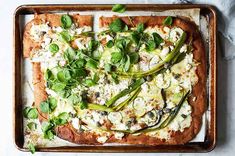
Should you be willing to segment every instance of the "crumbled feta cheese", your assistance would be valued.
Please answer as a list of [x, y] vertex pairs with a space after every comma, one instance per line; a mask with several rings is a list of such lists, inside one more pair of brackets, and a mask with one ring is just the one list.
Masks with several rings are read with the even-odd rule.
[[101, 143], [105, 143], [108, 139], [108, 137], [106, 136], [99, 136], [97, 139], [97, 141]]
[[143, 92], [148, 93], [150, 87], [149, 86], [147, 83], [145, 83], [141, 85], [141, 87]]
[[36, 25], [33, 24], [30, 30], [30, 34], [33, 40], [38, 41], [40, 40], [42, 36], [48, 32], [51, 28], [49, 27], [48, 23], [44, 24]]
[[169, 47], [164, 47], [161, 52], [160, 55], [162, 56], [166, 56], [170, 51]]
[[115, 132], [114, 136], [115, 136], [116, 139], [120, 139], [121, 140], [125, 134], [121, 132]]
[[180, 53], [187, 52], [187, 45], [185, 44], [181, 47], [180, 52]]
[[82, 26], [84, 27], [76, 28], [75, 30], [76, 34], [80, 34], [84, 32], [88, 32], [92, 31], [92, 28], [89, 26]]
[[58, 33], [62, 32], [63, 30], [63, 28], [59, 26], [60, 27], [52, 27], [52, 30]]
[[76, 129], [79, 129], [79, 119], [78, 118], [74, 118], [70, 121], [72, 122], [72, 126]]
[[164, 32], [168, 34], [170, 32], [170, 28], [166, 26], [163, 28]]
[[181, 93], [179, 92], [183, 89], [179, 86], [178, 86], [176, 87], [175, 88], [174, 93]]
[[149, 67], [150, 69], [154, 67], [155, 65], [156, 67], [156, 64], [160, 61], [159, 56], [155, 55], [151, 60], [149, 64]]

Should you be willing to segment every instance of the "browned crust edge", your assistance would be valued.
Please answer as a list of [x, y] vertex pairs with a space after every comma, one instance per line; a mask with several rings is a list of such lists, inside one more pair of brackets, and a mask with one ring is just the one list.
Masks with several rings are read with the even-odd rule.
[[[193, 37], [193, 41], [192, 43], [194, 50], [194, 59], [200, 63], [197, 68], [196, 72], [198, 76], [198, 83], [193, 87], [189, 102], [193, 109], [192, 114], [192, 122], [190, 127], [185, 129], [183, 132], [174, 132], [169, 140], [164, 140], [153, 137], [148, 136], [144, 134], [138, 135], [139, 136], [129, 135], [125, 136], [122, 140], [118, 140], [113, 136], [106, 142], [110, 143], [113, 142], [120, 143], [152, 145], [180, 144], [184, 144], [193, 139], [197, 135], [200, 130], [202, 121], [202, 116], [205, 111], [206, 107], [206, 57], [205, 50], [202, 38], [200, 33], [196, 25], [192, 22], [176, 17], [174, 18], [172, 26], [176, 26], [181, 28], [186, 31], [187, 35]], [[99, 144], [96, 139], [97, 135], [91, 132], [81, 133], [78, 132], [69, 124], [57, 127], [55, 130], [57, 135], [61, 138], [78, 144]], [[131, 17], [132, 23], [128, 17], [120, 17], [115, 16], [111, 17], [100, 17], [99, 27], [107, 27], [113, 20], [117, 18], [121, 18], [128, 26], [136, 25], [139, 23], [145, 23], [146, 26], [152, 27], [158, 25], [162, 27], [163, 20], [167, 17], [163, 16], [145, 16]], [[45, 86], [43, 78], [42, 74], [40, 70], [40, 64], [38, 65], [33, 64], [34, 68], [34, 77], [38, 78], [42, 83], [37, 83], [37, 85], [34, 85], [35, 99], [35, 105], [38, 106], [43, 99], [44, 101], [45, 89], [41, 85]], [[196, 96], [197, 97], [195, 101], [191, 99]]]

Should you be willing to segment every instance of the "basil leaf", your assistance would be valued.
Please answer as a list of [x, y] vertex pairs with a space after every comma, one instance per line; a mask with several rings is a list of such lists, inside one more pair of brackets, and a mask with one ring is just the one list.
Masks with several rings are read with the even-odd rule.
[[69, 102], [70, 102], [74, 105], [79, 104], [77, 103], [81, 102], [82, 98], [81, 100], [81, 97], [75, 94], [73, 94], [68, 97]]
[[127, 54], [127, 59], [124, 66], [124, 71], [127, 72], [129, 70], [130, 66], [130, 58]]
[[72, 20], [70, 16], [68, 15], [62, 15], [61, 17], [61, 21], [62, 27], [66, 29], [71, 27], [72, 23]]
[[129, 54], [131, 64], [134, 64], [138, 62], [139, 60], [139, 54], [135, 52], [133, 52]]
[[43, 132], [45, 132], [53, 128], [53, 125], [51, 123], [47, 122], [43, 122], [41, 128]]
[[85, 69], [75, 69], [74, 71], [76, 72], [76, 76], [79, 77], [84, 77], [88, 74], [87, 73]]
[[48, 99], [49, 103], [50, 111], [53, 111], [57, 106], [57, 100], [53, 97], [49, 97], [49, 101]]
[[87, 109], [88, 107], [88, 106], [87, 102], [83, 101], [80, 103], [80, 107], [83, 111], [83, 109]]
[[146, 47], [147, 52], [148, 51], [152, 51], [156, 48], [156, 44], [155, 44], [154, 40], [149, 40], [148, 42], [147, 40]]
[[89, 51], [93, 51], [97, 49], [99, 44], [99, 42], [95, 40], [93, 40], [93, 39], [89, 41], [88, 45], [88, 49]]
[[135, 43], [137, 46], [139, 44], [141, 36], [140, 35], [137, 31], [134, 31], [131, 35], [132, 39]]
[[85, 81], [85, 85], [89, 87], [94, 86], [96, 83], [91, 79], [86, 79]]
[[123, 57], [123, 54], [120, 52], [113, 52], [111, 55], [111, 62], [115, 64], [119, 62]]
[[144, 24], [143, 23], [139, 23], [137, 26], [137, 31], [138, 33], [142, 33], [144, 30]]
[[52, 90], [57, 91], [55, 92], [62, 91], [66, 86], [66, 84], [64, 83], [59, 82], [55, 82], [52, 86]]
[[46, 80], [53, 80], [54, 78], [54, 76], [51, 70], [47, 69], [45, 75]]
[[89, 59], [86, 64], [86, 68], [95, 69], [99, 68], [98, 67], [97, 68], [98, 64], [95, 60], [91, 59]]
[[25, 107], [23, 111], [23, 116], [26, 118], [30, 119], [34, 119], [38, 118], [38, 113], [36, 108]]
[[113, 4], [112, 11], [115, 12], [121, 13], [125, 12], [126, 8], [125, 9], [125, 5], [121, 4], [115, 4], [114, 6]]
[[112, 68], [111, 64], [107, 63], [108, 64], [105, 64], [104, 68], [106, 72], [111, 72], [111, 68]]
[[26, 118], [28, 118], [28, 113], [31, 108], [29, 107], [25, 107], [23, 110], [23, 116]]
[[64, 113], [60, 113], [57, 117], [58, 120], [59, 118], [59, 123], [56, 124], [58, 125], [62, 125], [68, 122], [69, 116], [70, 115], [66, 112], [62, 112]]
[[99, 80], [99, 77], [97, 73], [95, 73], [93, 77], [93, 80], [96, 84]]
[[163, 41], [164, 41], [158, 33], [154, 33], [152, 34], [155, 42], [157, 48]]
[[118, 77], [116, 73], [112, 72], [111, 75], [112, 80], [117, 84], [119, 83]]
[[80, 59], [76, 60], [73, 64], [73, 67], [79, 68], [83, 68], [84, 67], [86, 62], [85, 59]]
[[111, 31], [117, 33], [115, 32], [119, 32], [123, 31], [124, 27], [125, 29], [125, 23], [120, 19], [115, 19], [109, 26], [109, 27]]
[[46, 101], [44, 101], [40, 103], [40, 110], [44, 113], [49, 113], [50, 109], [49, 107], [49, 103]]
[[47, 139], [51, 140], [54, 139], [54, 131], [53, 130], [49, 130], [44, 133], [44, 138]]
[[69, 61], [67, 62], [71, 62], [76, 58], [76, 54], [75, 50], [71, 47], [69, 47], [69, 49], [68, 47], [64, 53], [64, 56], [65, 60]]
[[163, 24], [164, 25], [168, 25], [166, 26], [172, 25], [173, 20], [171, 16], [168, 16], [168, 17], [164, 19]]
[[34, 144], [30, 143], [27, 145], [27, 146], [29, 150], [32, 154], [34, 154], [36, 150]]
[[57, 79], [61, 82], [66, 82], [70, 80], [71, 78], [71, 76], [69, 70], [65, 68], [65, 69], [62, 70], [57, 73]]
[[108, 48], [112, 48], [114, 46], [114, 42], [111, 40], [109, 40], [106, 44], [106, 45]]
[[59, 46], [57, 44], [53, 43], [51, 45], [50, 43], [49, 50], [50, 52], [54, 54], [58, 52], [59, 50]]
[[68, 31], [62, 31], [60, 34], [60, 36], [62, 40], [62, 41], [69, 42], [70, 42], [72, 38], [69, 34]]
[[27, 128], [31, 130], [35, 130], [37, 128], [37, 124], [33, 122], [29, 122], [27, 125]]

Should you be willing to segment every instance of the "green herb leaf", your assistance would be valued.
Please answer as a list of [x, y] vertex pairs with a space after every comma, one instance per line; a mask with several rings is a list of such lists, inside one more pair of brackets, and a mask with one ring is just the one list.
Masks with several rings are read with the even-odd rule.
[[76, 68], [83, 68], [84, 67], [86, 62], [85, 59], [79, 59], [75, 61], [72, 66]]
[[41, 128], [43, 132], [45, 140], [46, 139], [52, 140], [54, 137], [54, 129], [53, 131], [54, 126], [52, 122], [51, 124], [52, 120], [48, 121], [50, 122], [43, 122]]
[[148, 40], [146, 44], [146, 50], [148, 51], [152, 51], [156, 48], [156, 44], [155, 44], [154, 40]]
[[57, 44], [53, 43], [51, 45], [50, 43], [49, 50], [50, 52], [54, 54], [58, 52], [59, 50], [59, 46]]
[[133, 31], [135, 32], [131, 33], [132, 40], [134, 41], [136, 45], [138, 45], [140, 41], [141, 37], [139, 33], [137, 31]]
[[124, 71], [127, 72], [130, 68], [130, 63], [131, 65], [130, 60], [130, 58], [127, 54], [127, 59], [124, 66]]
[[76, 54], [75, 50], [71, 47], [69, 47], [69, 49], [68, 47], [64, 53], [64, 55], [63, 55], [66, 61], [71, 62], [76, 58]]
[[114, 6], [113, 4], [112, 11], [115, 12], [121, 13], [125, 12], [126, 8], [125, 5], [121, 4], [115, 4]]
[[54, 78], [54, 76], [51, 70], [47, 69], [45, 75], [46, 80], [53, 80]]
[[137, 31], [138, 33], [142, 33], [143, 32], [145, 28], [143, 23], [139, 23], [137, 26]]
[[62, 27], [66, 29], [71, 27], [72, 23], [73, 23], [71, 17], [68, 15], [62, 15], [61, 17], [61, 21]]
[[88, 106], [87, 102], [83, 101], [80, 103], [80, 107], [83, 111], [83, 109], [87, 109], [88, 107]]
[[140, 57], [138, 53], [134, 52], [133, 52], [129, 54], [131, 64], [133, 64], [138, 63], [139, 59], [139, 57]]
[[97, 49], [99, 44], [99, 42], [93, 39], [89, 41], [88, 45], [88, 49], [89, 51], [93, 51]]
[[89, 59], [86, 64], [86, 68], [95, 69], [99, 68], [98, 67], [98, 64], [95, 60], [91, 59]]
[[116, 73], [112, 72], [111, 75], [112, 80], [117, 84], [119, 83], [118, 77]]
[[37, 124], [34, 122], [30, 122], [27, 124], [27, 128], [31, 130], [35, 130], [37, 128]]
[[57, 117], [57, 118], [59, 121], [60, 122], [56, 124], [58, 125], [62, 125], [68, 122], [69, 116], [70, 115], [66, 112], [64, 112], [60, 113]]
[[155, 42], [157, 48], [163, 41], [164, 41], [158, 33], [154, 33], [152, 34]]
[[123, 54], [120, 52], [113, 52], [111, 55], [111, 62], [115, 64], [119, 62], [123, 57]]
[[36, 108], [25, 107], [23, 111], [23, 113], [24, 117], [30, 119], [34, 119], [38, 118], [38, 113]]
[[168, 25], [166, 26], [172, 25], [173, 20], [171, 16], [169, 16], [166, 18], [165, 19], [163, 22], [164, 25]]
[[49, 100], [49, 106], [51, 111], [53, 111], [57, 106], [57, 100], [53, 97], [49, 97], [48, 102]]
[[111, 64], [108, 63], [104, 65], [104, 68], [106, 72], [111, 72], [111, 68], [112, 68]]
[[27, 146], [29, 150], [32, 154], [34, 154], [36, 150], [34, 144], [30, 143], [27, 145]]
[[70, 42], [72, 38], [69, 34], [68, 31], [62, 31], [60, 34], [62, 41], [69, 42]]
[[75, 95], [77, 94], [73, 94], [68, 97], [68, 101], [72, 103], [71, 104], [75, 105], [79, 103], [79, 101], [80, 103], [82, 99], [81, 96]]
[[111, 40], [109, 40], [106, 44], [106, 45], [108, 48], [112, 48], [114, 46], [114, 42]]
[[44, 113], [49, 113], [50, 109], [49, 107], [49, 103], [46, 101], [44, 101], [40, 103], [40, 110]]
[[52, 86], [52, 90], [56, 91], [57, 92], [62, 91], [66, 86], [66, 84], [64, 83], [59, 82], [55, 82]]
[[86, 86], [90, 87], [95, 85], [96, 83], [91, 79], [86, 79], [85, 82]]
[[64, 68], [64, 69], [58, 72], [57, 75], [57, 79], [61, 82], [66, 82], [70, 80], [71, 78], [70, 71], [66, 68]]
[[109, 26], [109, 27], [111, 31], [116, 33], [119, 32], [123, 31], [123, 30], [125, 27], [125, 23], [120, 19], [115, 19]]
[[99, 80], [99, 77], [97, 73], [96, 72], [93, 76], [93, 80], [96, 84]]

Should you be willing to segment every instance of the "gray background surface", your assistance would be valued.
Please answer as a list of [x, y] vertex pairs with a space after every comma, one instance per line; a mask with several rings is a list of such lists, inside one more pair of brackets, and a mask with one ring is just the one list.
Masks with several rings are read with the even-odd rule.
[[[0, 0], [0, 66], [0, 92], [1, 90], [0, 99], [0, 117], [1, 121], [0, 136], [0, 155], [3, 156], [7, 155], [11, 156], [26, 155], [30, 155], [30, 153], [25, 153], [18, 151], [15, 147], [13, 142], [12, 119], [13, 106], [12, 105], [12, 74], [13, 64], [12, 60], [13, 56], [12, 50], [13, 44], [13, 14], [16, 7], [23, 4], [51, 3], [102, 3], [106, 3], [110, 4], [115, 3], [162, 3], [167, 2], [162, 0], [158, 1], [150, 0], [134, 0], [128, 1], [123, 0], [105, 1], [106, 0], [98, 1], [94, 1], [82, 0], [78, 1], [74, 0], [56, 0], [52, 1], [46, 0], [29, 0], [31, 1], [23, 0], [16, 1], [10, 0], [4, 1]], [[208, 153], [203, 153], [199, 155], [234, 155], [235, 153], [235, 95], [235, 84], [233, 80], [235, 79], [235, 60], [226, 61], [222, 59], [221, 54], [222, 49], [218, 49], [218, 54], [217, 52], [218, 60], [218, 81], [217, 85], [218, 97], [217, 103], [218, 109], [218, 141], [217, 146], [212, 152]], [[79, 155], [101, 155], [96, 153], [91, 154], [85, 153], [80, 154], [72, 153], [37, 153], [34, 155], [68, 155], [72, 156]], [[135, 153], [129, 154], [131, 153], [122, 155], [147, 155], [151, 156], [156, 155], [184, 155], [182, 156], [191, 155], [197, 155], [195, 154], [188, 154], [186, 153], [182, 154], [178, 153], [166, 154], [157, 154], [153, 153], [147, 154]], [[103, 155], [112, 156], [117, 156], [122, 154], [116, 154], [104, 153]], [[235, 49], [233, 46], [234, 51], [235, 53]]]

